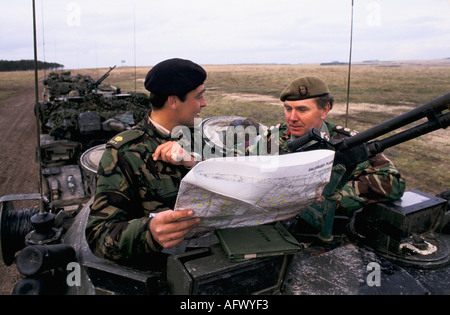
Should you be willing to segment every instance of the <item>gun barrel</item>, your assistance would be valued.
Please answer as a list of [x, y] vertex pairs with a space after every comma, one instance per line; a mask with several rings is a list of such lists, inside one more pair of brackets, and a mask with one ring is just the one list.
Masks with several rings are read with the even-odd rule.
[[418, 137], [436, 130], [450, 126], [450, 113], [446, 113], [434, 121], [430, 121], [411, 128], [397, 134], [393, 135], [381, 140], [376, 140], [368, 144], [367, 149], [370, 157], [383, 151], [388, 148], [407, 141]]
[[450, 109], [450, 93], [447, 93], [427, 103], [398, 116], [384, 122], [355, 135], [351, 137], [345, 138], [337, 145], [337, 149], [341, 149], [350, 148], [369, 141], [394, 130], [401, 127], [426, 117], [431, 118], [435, 117], [438, 112], [441, 112], [446, 109]]
[[116, 68], [116, 64], [114, 67], [110, 67], [110, 69], [101, 77], [95, 82], [86, 87], [87, 92], [89, 92], [98, 87], [102, 81], [106, 79], [109, 75], [109, 74], [112, 70]]

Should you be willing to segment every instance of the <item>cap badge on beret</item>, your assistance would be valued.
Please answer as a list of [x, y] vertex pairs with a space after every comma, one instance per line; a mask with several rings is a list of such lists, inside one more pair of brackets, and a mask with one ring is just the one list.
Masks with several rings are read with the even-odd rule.
[[287, 85], [280, 95], [280, 100], [284, 102], [285, 100], [291, 101], [295, 101], [302, 100], [320, 97], [329, 94], [329, 90], [327, 84], [321, 79], [316, 77], [310, 76], [305, 76], [296, 79]]
[[309, 91], [307, 87], [308, 86], [303, 85], [299, 85], [301, 86], [298, 86], [298, 92], [299, 96], [303, 96], [302, 97], [309, 95]]

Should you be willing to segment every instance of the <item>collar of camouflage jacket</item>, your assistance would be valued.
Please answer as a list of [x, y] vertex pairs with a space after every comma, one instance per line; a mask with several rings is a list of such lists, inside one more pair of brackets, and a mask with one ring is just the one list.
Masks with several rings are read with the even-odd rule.
[[170, 131], [158, 123], [151, 119], [150, 114], [150, 112], [149, 111], [148, 118], [148, 123], [149, 125], [153, 125], [159, 132], [161, 134], [166, 137], [170, 136]]

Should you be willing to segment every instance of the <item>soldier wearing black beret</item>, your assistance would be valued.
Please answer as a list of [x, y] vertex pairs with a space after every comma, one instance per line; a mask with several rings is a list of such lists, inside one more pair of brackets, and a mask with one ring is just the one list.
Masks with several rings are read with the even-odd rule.
[[154, 66], [148, 73], [145, 80], [145, 88], [151, 93], [150, 97], [152, 108], [145, 119], [136, 126], [119, 134], [109, 141], [100, 162], [98, 174], [97, 190], [86, 229], [86, 237], [91, 249], [96, 255], [123, 263], [135, 265], [144, 265], [148, 268], [160, 261], [163, 248], [173, 247], [183, 241], [185, 235], [199, 222], [199, 218], [191, 218], [194, 212], [189, 209], [172, 212], [181, 180], [195, 162], [195, 158], [189, 154], [173, 139], [171, 132], [177, 126], [193, 126], [195, 118], [199, 117], [201, 109], [207, 105], [204, 95], [205, 89], [204, 83], [207, 75], [204, 69], [192, 61], [175, 58], [164, 61]]
[[195, 89], [199, 86], [203, 84], [207, 76], [206, 71], [200, 66], [192, 61], [176, 58], [161, 62], [152, 68], [148, 73], [145, 80], [144, 85], [147, 90], [153, 94], [169, 96], [170, 95], [183, 95]]

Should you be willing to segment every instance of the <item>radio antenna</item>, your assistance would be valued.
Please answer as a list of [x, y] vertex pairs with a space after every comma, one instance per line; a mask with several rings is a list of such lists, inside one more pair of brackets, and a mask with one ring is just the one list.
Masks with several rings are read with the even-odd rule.
[[136, 64], [136, 7], [135, 0], [133, 3], [133, 36], [134, 54], [134, 88], [136, 94], [137, 87], [137, 83]]
[[30, 219], [31, 225], [35, 228], [25, 236], [25, 244], [30, 245], [42, 245], [54, 243], [60, 239], [62, 229], [53, 228], [55, 214], [46, 211], [44, 205], [44, 197], [42, 191], [42, 174], [41, 157], [40, 134], [40, 108], [38, 92], [38, 68], [37, 51], [36, 28], [36, 21], [35, 0], [32, 1], [33, 13], [33, 30], [34, 52], [34, 63], [35, 85], [35, 104], [34, 108], [36, 119], [37, 141], [37, 154], [39, 170], [39, 185], [40, 207], [39, 212], [33, 215]]
[[40, 114], [38, 90], [38, 66], [37, 51], [36, 28], [36, 19], [35, 4], [35, 0], [32, 1], [33, 11], [33, 30], [34, 52], [34, 70], [35, 92], [35, 104], [34, 108], [36, 120], [37, 147], [37, 155], [39, 171], [39, 195], [41, 196], [40, 201], [40, 213], [44, 213], [44, 208], [42, 194], [42, 180], [41, 171], [42, 173], [41, 164], [41, 160], [40, 137], [40, 126], [39, 122], [40, 118]]
[[345, 127], [347, 127], [348, 122], [349, 102], [350, 85], [351, 77], [351, 73], [352, 53], [352, 45], [353, 25], [353, 12], [354, 0], [352, 0], [351, 11], [351, 23], [350, 42], [349, 61], [348, 76], [347, 95], [346, 111], [345, 122]]

